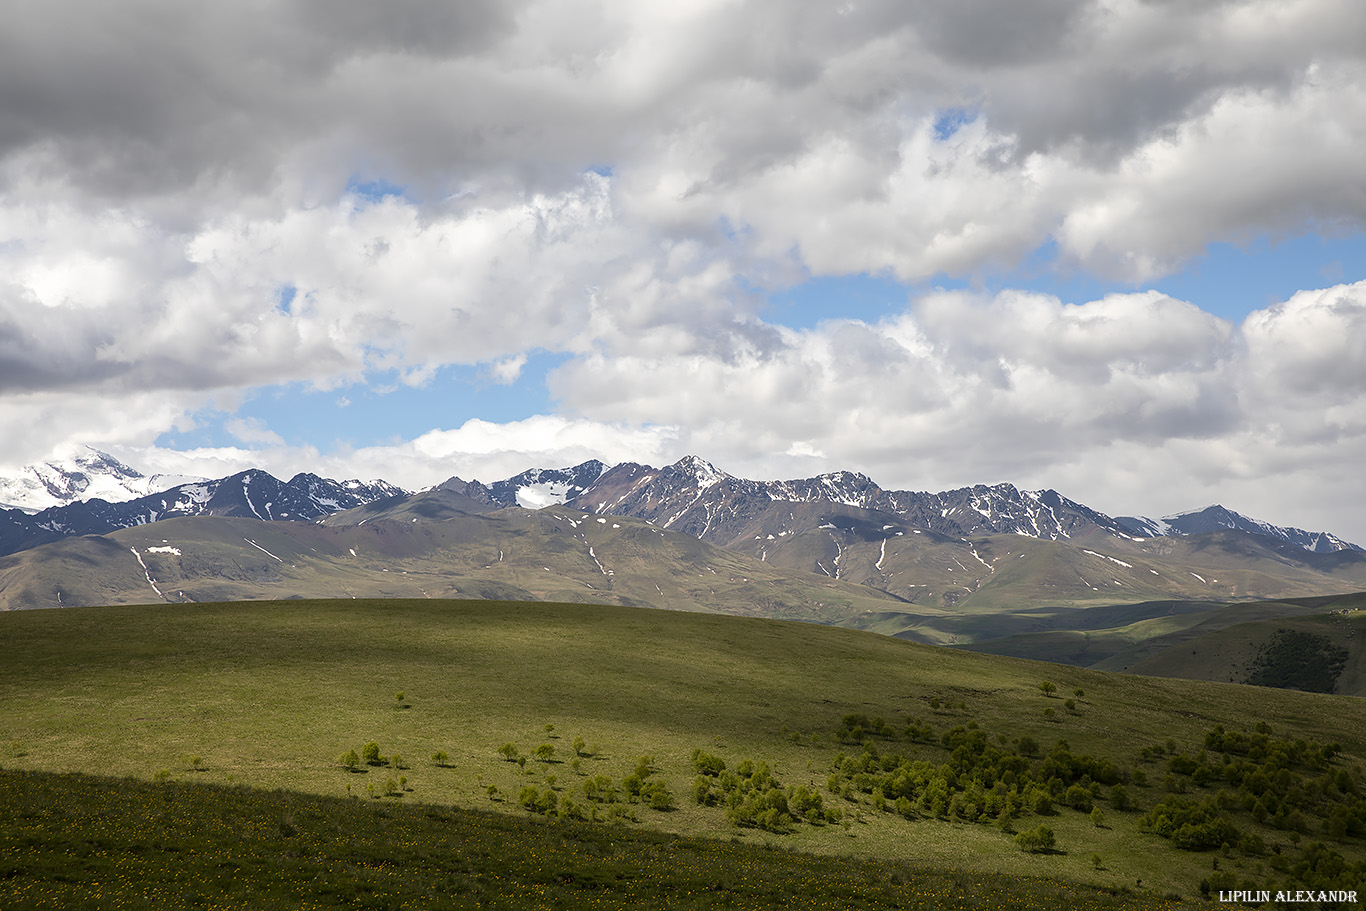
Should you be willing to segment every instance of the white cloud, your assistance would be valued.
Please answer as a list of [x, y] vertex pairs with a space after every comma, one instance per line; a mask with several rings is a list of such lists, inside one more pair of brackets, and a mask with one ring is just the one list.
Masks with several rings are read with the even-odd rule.
[[508, 357], [495, 362], [490, 368], [489, 372], [491, 376], [497, 383], [505, 385], [513, 383], [520, 377], [521, 373], [527, 362], [527, 354], [524, 352], [517, 355]]
[[[1366, 226], [1366, 5], [1345, 0], [1142, 3], [1135, 0], [843, 4], [765, 0], [731, 3], [393, 3], [379, 16], [364, 4], [272, 0], [245, 16], [228, 7], [139, 0], [130, 6], [62, 0], [13, 19], [0, 36], [0, 461], [35, 461], [64, 440], [141, 448], [212, 401], [228, 411], [251, 390], [295, 381], [330, 390], [382, 373], [421, 386], [445, 364], [477, 364], [498, 383], [518, 381], [534, 349], [569, 357], [551, 379], [562, 413], [439, 431], [399, 445], [325, 454], [286, 446], [265, 426], [232, 424], [248, 457], [281, 472], [319, 466], [425, 484], [457, 472], [487, 477], [590, 457], [663, 460], [691, 449], [755, 475], [854, 466], [888, 483], [921, 487], [1006, 477], [1032, 484], [1066, 464], [1066, 477], [1181, 492], [1182, 465], [1200, 482], [1309, 490], [1314, 471], [1354, 484], [1344, 466], [1362, 461], [1365, 350], [1361, 284], [1302, 293], [1233, 327], [1183, 302], [1144, 292], [1073, 305], [1037, 293], [933, 294], [875, 324], [834, 320], [804, 331], [761, 322], [766, 293], [809, 276], [869, 272], [909, 280], [997, 273], [1051, 242], [1074, 268], [1139, 283], [1174, 269], [1214, 241]], [[345, 188], [373, 179], [404, 190], [376, 201]], [[213, 450], [191, 458], [233, 464], [238, 450]]]
[[224, 429], [237, 440], [245, 444], [266, 447], [282, 446], [284, 442], [283, 438], [277, 433], [271, 430], [260, 418], [231, 418], [224, 422]]

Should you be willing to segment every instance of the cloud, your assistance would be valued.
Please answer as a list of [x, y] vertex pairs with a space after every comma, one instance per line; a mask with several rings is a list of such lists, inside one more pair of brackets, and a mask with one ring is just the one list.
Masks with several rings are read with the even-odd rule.
[[[650, 3], [551, 4], [547, 2], [389, 5], [381, 17], [357, 3], [266, 2], [248, 12], [145, 0], [118, 8], [69, 0], [19, 18], [0, 39], [0, 196], [73, 199], [92, 211], [131, 210], [192, 233], [232, 213], [276, 216], [329, 203], [354, 177], [387, 179], [432, 206], [453, 196], [495, 208], [570, 191], [590, 166], [611, 166], [623, 222], [673, 236], [708, 230], [724, 217], [770, 252], [791, 246], [816, 271], [887, 269], [905, 277], [968, 271], [1035, 249], [1057, 230], [1071, 254], [1129, 274], [1150, 275], [1198, 252], [1207, 240], [1262, 228], [1293, 230], [1316, 218], [1362, 222], [1364, 200], [1322, 189], [1361, 185], [1361, 117], [1366, 11], [1347, 0], [1165, 4], [1055, 0], [1028, 8], [1003, 0], [906, 5], [873, 0], [839, 6], [769, 0], [672, 8]], [[941, 140], [932, 127], [950, 109], [974, 112], [970, 125]], [[1199, 216], [1172, 237], [1156, 235], [1174, 208]], [[1241, 164], [1200, 179], [1230, 154]], [[1161, 189], [1203, 197], [1182, 205]]]
[[[13, 18], [0, 40], [0, 460], [33, 461], [64, 439], [143, 447], [210, 401], [229, 409], [252, 389], [296, 382], [331, 390], [383, 373], [420, 386], [447, 364], [479, 365], [498, 382], [517, 378], [536, 349], [567, 358], [550, 379], [562, 412], [497, 426], [472, 423], [393, 447], [321, 456], [411, 484], [474, 452], [480, 472], [599, 455], [656, 459], [691, 449], [757, 474], [854, 465], [898, 485], [1036, 478], [1086, 458], [1134, 462], [1229, 482], [1321, 466], [1327, 478], [1362, 454], [1361, 285], [1306, 291], [1235, 326], [1159, 294], [1142, 292], [1079, 303], [1018, 291], [922, 295], [910, 310], [869, 324], [836, 319], [803, 331], [762, 321], [767, 294], [815, 276], [867, 273], [914, 281], [1002, 274], [1041, 249], [1057, 249], [1060, 266], [1141, 286], [1222, 241], [1366, 227], [1366, 6], [1347, 0], [1148, 2], [1085, 0], [934, 2], [505, 2], [368, 4], [270, 0], [243, 7], [142, 0], [119, 5], [62, 0]], [[320, 454], [281, 446], [262, 428], [239, 424], [245, 450], [285, 467]], [[402, 191], [375, 199], [355, 190], [374, 180]]]
[[224, 428], [232, 437], [245, 444], [266, 447], [281, 446], [285, 443], [281, 436], [268, 428], [264, 421], [254, 418], [232, 418], [224, 422]]
[[[534, 415], [521, 420], [501, 423], [472, 419], [454, 429], [429, 431], [411, 440], [362, 448], [320, 452], [315, 447], [283, 445], [269, 433], [256, 433], [251, 446], [204, 448], [182, 451], [159, 448], [114, 447], [114, 451], [133, 464], [155, 472], [193, 474], [215, 477], [259, 467], [286, 479], [303, 470], [337, 478], [383, 479], [412, 489], [433, 485], [454, 476], [492, 482], [531, 468], [572, 466], [596, 457], [610, 464], [637, 459], [658, 464], [675, 460], [677, 428], [662, 426], [634, 426], [549, 415]], [[261, 428], [248, 427], [246, 437]]]
[[[212, 474], [205, 466], [263, 467], [285, 477], [306, 469], [344, 477], [380, 477], [415, 488], [455, 475], [492, 481], [534, 466], [566, 466], [591, 458], [664, 464], [695, 451], [735, 474], [757, 477], [803, 477], [827, 470], [855, 467], [889, 487], [933, 489], [1007, 480], [1026, 487], [1052, 487], [1108, 512], [1164, 514], [1217, 501], [1273, 521], [1329, 530], [1366, 542], [1366, 531], [1354, 506], [1366, 492], [1358, 468], [1366, 458], [1366, 351], [1366, 282], [1299, 293], [1234, 325], [1155, 291], [1111, 296], [1075, 305], [1034, 292], [936, 293], [916, 300], [907, 312], [875, 323], [833, 319], [804, 330], [750, 323], [714, 326], [695, 339], [681, 323], [634, 351], [609, 346], [571, 357], [552, 372], [550, 382], [563, 411], [499, 423], [476, 419], [390, 444], [326, 451], [284, 445], [263, 425], [239, 421], [228, 427], [246, 444], [238, 450], [150, 451], [154, 470]], [[136, 438], [176, 419], [178, 401], [148, 396], [86, 401], [79, 412], [64, 398], [29, 396], [0, 400], [0, 421], [67, 426], [86, 422], [126, 445], [115, 451], [141, 466]]]
[[[1259, 502], [1292, 514], [1305, 508], [1285, 491], [1307, 492], [1316, 473], [1341, 478], [1350, 501], [1366, 489], [1347, 467], [1366, 458], [1365, 376], [1366, 283], [1298, 294], [1236, 326], [1157, 292], [1116, 295], [1074, 306], [1043, 294], [1009, 291], [994, 295], [938, 293], [921, 299], [905, 314], [872, 324], [834, 319], [809, 330], [777, 330], [778, 344], [763, 348], [738, 344], [728, 358], [689, 353], [643, 355], [624, 350], [602, 351], [566, 362], [551, 377], [552, 389], [566, 408], [595, 421], [653, 421], [679, 426], [677, 448], [704, 453], [735, 471], [767, 476], [857, 467], [888, 485], [933, 489], [999, 480], [1053, 487], [1116, 511], [1177, 511], [1226, 494], [1250, 512]], [[1366, 536], [1358, 518], [1314, 494], [1320, 524]]]

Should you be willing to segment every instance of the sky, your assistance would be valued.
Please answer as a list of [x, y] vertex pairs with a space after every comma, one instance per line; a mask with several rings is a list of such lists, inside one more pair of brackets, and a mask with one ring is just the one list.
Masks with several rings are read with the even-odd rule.
[[0, 41], [0, 467], [20, 467], [93, 444], [144, 470], [217, 476], [250, 467], [425, 486], [455, 475], [487, 481], [591, 458], [662, 465], [694, 452], [734, 475], [766, 479], [860, 470], [888, 489], [940, 490], [983, 482], [1052, 489], [1110, 514], [1164, 515], [1217, 502], [1260, 519], [1366, 540], [1366, 5], [1353, 0], [935, 0], [900, 2], [565, 0], [251, 0], [235, 4], [10, 0]]

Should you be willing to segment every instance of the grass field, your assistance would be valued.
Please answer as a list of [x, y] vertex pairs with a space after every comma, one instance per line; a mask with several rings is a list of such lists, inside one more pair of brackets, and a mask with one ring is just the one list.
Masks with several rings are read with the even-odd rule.
[[[1158, 786], [1166, 767], [1144, 749], [1163, 743], [1194, 754], [1213, 725], [1246, 732], [1259, 720], [1278, 733], [1343, 747], [1333, 765], [1365, 784], [1366, 707], [1354, 699], [1200, 682], [1126, 676], [923, 646], [877, 635], [808, 624], [588, 605], [474, 601], [383, 600], [166, 605], [10, 613], [1, 617], [0, 762], [7, 770], [135, 777], [154, 786], [225, 785], [343, 798], [341, 806], [398, 812], [403, 805], [493, 810], [545, 825], [518, 805], [528, 787], [585, 800], [583, 782], [604, 775], [619, 788], [648, 755], [652, 781], [664, 781], [677, 800], [668, 812], [633, 802], [600, 809], [634, 818], [631, 830], [797, 850], [819, 857], [846, 857], [982, 876], [1038, 877], [1153, 895], [1195, 896], [1216, 862], [1250, 880], [1273, 876], [1272, 857], [1180, 851], [1139, 824], [1142, 813], [1168, 795]], [[1132, 786], [1138, 812], [1105, 808], [1103, 824], [1067, 808], [1045, 818], [1058, 840], [1053, 853], [1022, 852], [1010, 834], [988, 825], [880, 811], [866, 793], [847, 800], [826, 790], [837, 754], [858, 755], [859, 746], [837, 741], [843, 718], [853, 713], [930, 726], [933, 738], [882, 743], [880, 748], [939, 765], [950, 756], [937, 739], [955, 726], [973, 726], [1001, 744], [1031, 737], [1046, 750], [1063, 738], [1073, 752], [1105, 758], [1126, 772], [1147, 769], [1148, 787]], [[690, 799], [698, 748], [723, 757], [733, 769], [745, 760], [768, 763], [785, 786], [821, 791], [839, 822], [795, 825], [788, 834], [734, 826], [719, 807], [701, 806]], [[338, 758], [373, 741], [393, 763], [346, 772]], [[1261, 833], [1271, 853], [1299, 851], [1300, 833], [1257, 827], [1240, 816], [1240, 825]], [[1350, 862], [1362, 859], [1360, 839], [1348, 836], [1332, 843]], [[498, 749], [510, 742], [524, 763], [508, 762]], [[1053, 699], [1040, 692], [1044, 679], [1058, 687]], [[1026, 815], [1015, 826], [1030, 829], [1041, 819]]]
[[0, 773], [0, 902], [8, 909], [326, 908], [733, 909], [1013, 909], [1068, 908], [1080, 911], [1153, 911], [1174, 906], [1167, 900], [1039, 878], [960, 873], [892, 860], [848, 859], [837, 862], [807, 853], [584, 823], [549, 823], [495, 813], [418, 805], [372, 804], [284, 792], [27, 773]]

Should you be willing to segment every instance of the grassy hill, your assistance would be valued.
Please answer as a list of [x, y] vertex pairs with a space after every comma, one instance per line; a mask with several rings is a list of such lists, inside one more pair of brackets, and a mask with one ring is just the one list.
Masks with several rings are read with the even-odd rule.
[[[1274, 686], [1269, 681], [1249, 681], [1242, 669], [1260, 644], [1277, 628], [1300, 618], [1312, 623], [1315, 616], [1331, 612], [1340, 616], [1332, 627], [1342, 627], [1341, 615], [1366, 608], [1366, 593], [1359, 593], [1238, 603], [1172, 600], [1058, 609], [1031, 607], [1000, 618], [995, 628], [1014, 634], [974, 641], [963, 647], [984, 653], [1034, 658], [1098, 669], [1231, 682], [1258, 682]], [[1336, 635], [1339, 647], [1351, 646], [1351, 636]], [[1356, 689], [1337, 689], [1339, 693], [1361, 695]], [[1231, 651], [1229, 642], [1244, 643]]]
[[[1222, 810], [1239, 833], [1227, 852], [1180, 850], [1142, 819], [1165, 801], [1214, 800], [1220, 751], [1202, 752], [1216, 726], [1270, 743], [1339, 743], [1340, 755], [1286, 758], [1287, 782], [1366, 781], [1366, 705], [1354, 699], [1206, 682], [1128, 676], [942, 649], [856, 631], [757, 619], [586, 604], [391, 599], [147, 606], [14, 612], [1, 616], [0, 761], [11, 771], [72, 772], [293, 791], [353, 801], [372, 810], [410, 804], [503, 812], [541, 821], [547, 802], [569, 821], [577, 814], [639, 830], [984, 875], [1023, 876], [1192, 897], [1217, 874], [1260, 883], [1285, 878], [1308, 845], [1321, 838], [1350, 865], [1366, 859], [1354, 826], [1326, 833], [1313, 814], [1357, 812], [1345, 791], [1295, 784], [1308, 809], [1296, 816], [1289, 796], [1266, 822], [1236, 802]], [[1054, 812], [1024, 808], [1002, 828], [974, 808], [970, 765], [992, 750], [1021, 768], [1022, 781], [1051, 768], [1060, 785]], [[735, 787], [779, 781], [795, 818], [773, 827], [694, 797], [698, 777], [716, 794], [726, 779], [698, 773], [697, 750], [724, 762]], [[928, 774], [958, 762], [956, 799], [901, 807], [887, 797], [891, 775]], [[1026, 853], [1015, 840], [1044, 824], [1057, 836], [1052, 851]], [[1128, 791], [1122, 809], [1109, 784], [1073, 792], [1112, 772]], [[1102, 813], [1099, 819], [1070, 807], [1081, 796]], [[362, 758], [371, 742], [387, 764], [369, 765]], [[796, 808], [813, 795], [822, 797], [819, 815]], [[354, 749], [362, 760], [349, 772], [339, 760]], [[657, 782], [673, 807], [654, 809]], [[1235, 745], [1230, 762], [1250, 761]]]
[[1366, 603], [1366, 595], [1338, 601], [1350, 604], [1330, 612], [1294, 617], [1284, 616], [1235, 624], [1186, 641], [1174, 643], [1132, 666], [1134, 673], [1291, 687], [1356, 696], [1366, 695], [1366, 614], [1359, 612]]

